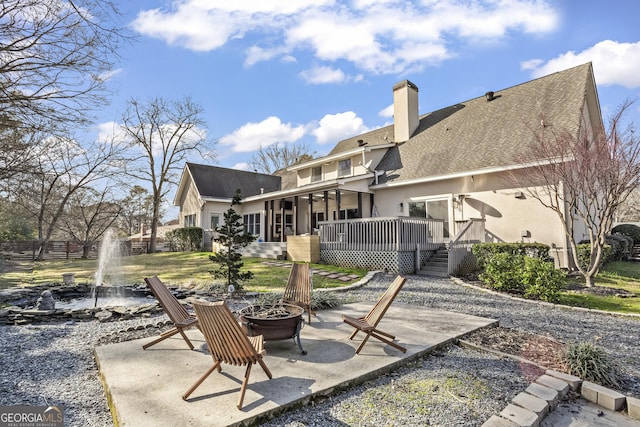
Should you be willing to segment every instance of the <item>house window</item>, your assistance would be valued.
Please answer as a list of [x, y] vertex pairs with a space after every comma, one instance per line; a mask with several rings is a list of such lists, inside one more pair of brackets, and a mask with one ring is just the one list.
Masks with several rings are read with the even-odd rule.
[[221, 224], [221, 215], [219, 214], [212, 214], [211, 217], [210, 227], [213, 231], [214, 230]]
[[340, 160], [338, 163], [338, 176], [341, 177], [351, 175], [352, 171], [351, 170], [351, 159], [346, 159], [344, 160]]
[[431, 200], [415, 202], [409, 202], [409, 217], [416, 217], [443, 220], [443, 237], [447, 238], [450, 237], [449, 226], [449, 207], [447, 198], [438, 200]]
[[261, 230], [261, 213], [253, 213], [251, 214], [246, 214], [243, 216], [244, 228], [247, 233], [260, 236]]
[[360, 218], [359, 214], [358, 213], [358, 209], [341, 209], [339, 213], [339, 220]]
[[320, 166], [316, 166], [318, 167], [313, 167], [311, 170], [311, 182], [317, 182], [322, 180], [322, 167]]
[[196, 214], [191, 214], [193, 215], [185, 215], [184, 218], [184, 226], [185, 228], [190, 227], [195, 227], [196, 225]]
[[424, 202], [411, 202], [407, 205], [409, 205], [409, 216], [412, 217], [426, 218], [427, 214], [426, 213], [426, 203]]
[[314, 212], [313, 215], [313, 222], [312, 227], [313, 229], [317, 229], [318, 227], [318, 222], [321, 222], [325, 220], [324, 212]]

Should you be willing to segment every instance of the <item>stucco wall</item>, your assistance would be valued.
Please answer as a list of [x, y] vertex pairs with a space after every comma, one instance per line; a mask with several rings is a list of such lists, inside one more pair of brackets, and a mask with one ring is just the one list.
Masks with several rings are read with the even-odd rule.
[[[551, 254], [556, 260], [557, 266], [566, 267], [568, 260], [566, 253], [564, 230], [556, 213], [542, 206], [540, 202], [526, 195], [523, 189], [509, 187], [504, 174], [493, 173], [457, 178], [429, 183], [416, 184], [410, 186], [381, 188], [376, 191], [375, 204], [380, 216], [389, 216], [408, 215], [408, 202], [447, 198], [449, 205], [449, 221], [453, 236], [454, 222], [474, 218], [484, 218], [488, 241], [521, 242], [539, 242], [552, 246]], [[460, 194], [464, 194], [464, 202], [460, 204], [453, 201]]]

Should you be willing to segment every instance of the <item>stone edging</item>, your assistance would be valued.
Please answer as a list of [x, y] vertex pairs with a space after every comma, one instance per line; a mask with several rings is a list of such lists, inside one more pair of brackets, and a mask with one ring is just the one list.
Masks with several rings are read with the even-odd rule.
[[498, 415], [493, 416], [483, 424], [483, 427], [503, 426], [505, 418], [519, 426], [528, 425], [536, 425], [550, 413], [567, 394], [569, 388], [580, 393], [581, 397], [606, 409], [619, 412], [626, 407], [628, 412], [627, 416], [631, 419], [640, 419], [640, 399], [625, 396], [620, 393], [568, 374], [549, 369], [528, 359], [495, 350], [463, 340], [457, 340], [463, 346], [505, 357], [543, 369], [546, 373], [538, 378], [523, 392], [516, 396], [512, 402]]

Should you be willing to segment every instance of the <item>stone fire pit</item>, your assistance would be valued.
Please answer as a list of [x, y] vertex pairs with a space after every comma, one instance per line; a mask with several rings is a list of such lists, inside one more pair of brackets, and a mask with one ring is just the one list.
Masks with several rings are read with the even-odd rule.
[[243, 308], [238, 313], [240, 317], [240, 321], [248, 336], [252, 336], [263, 335], [265, 341], [283, 340], [293, 338], [303, 355], [307, 353], [302, 347], [300, 339], [300, 332], [304, 322], [302, 315], [304, 310], [299, 306], [283, 303], [274, 305], [254, 305]]

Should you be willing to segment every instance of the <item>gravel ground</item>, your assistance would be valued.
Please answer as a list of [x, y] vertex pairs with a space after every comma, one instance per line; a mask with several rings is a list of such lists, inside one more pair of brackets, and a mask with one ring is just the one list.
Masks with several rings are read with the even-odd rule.
[[[304, 408], [289, 412], [265, 424], [269, 426], [403, 426], [408, 425], [479, 426], [492, 415], [500, 412], [513, 397], [527, 386], [533, 373], [523, 369], [518, 363], [473, 350], [451, 345], [395, 372]], [[106, 323], [95, 322], [51, 325], [5, 326], [0, 329], [0, 405], [38, 405], [55, 404], [64, 406], [65, 418], [69, 426], [113, 426], [93, 355], [93, 349], [96, 345], [159, 334], [158, 328], [142, 328], [166, 320], [163, 315], [152, 318]], [[501, 326], [548, 336], [567, 343], [593, 340], [616, 357], [625, 376], [621, 392], [640, 398], [640, 319], [573, 310], [545, 304], [520, 301], [456, 284], [449, 280], [410, 276], [396, 301], [439, 309], [499, 319]], [[376, 301], [395, 276], [379, 274], [364, 287], [347, 292], [344, 296], [355, 301]]]

